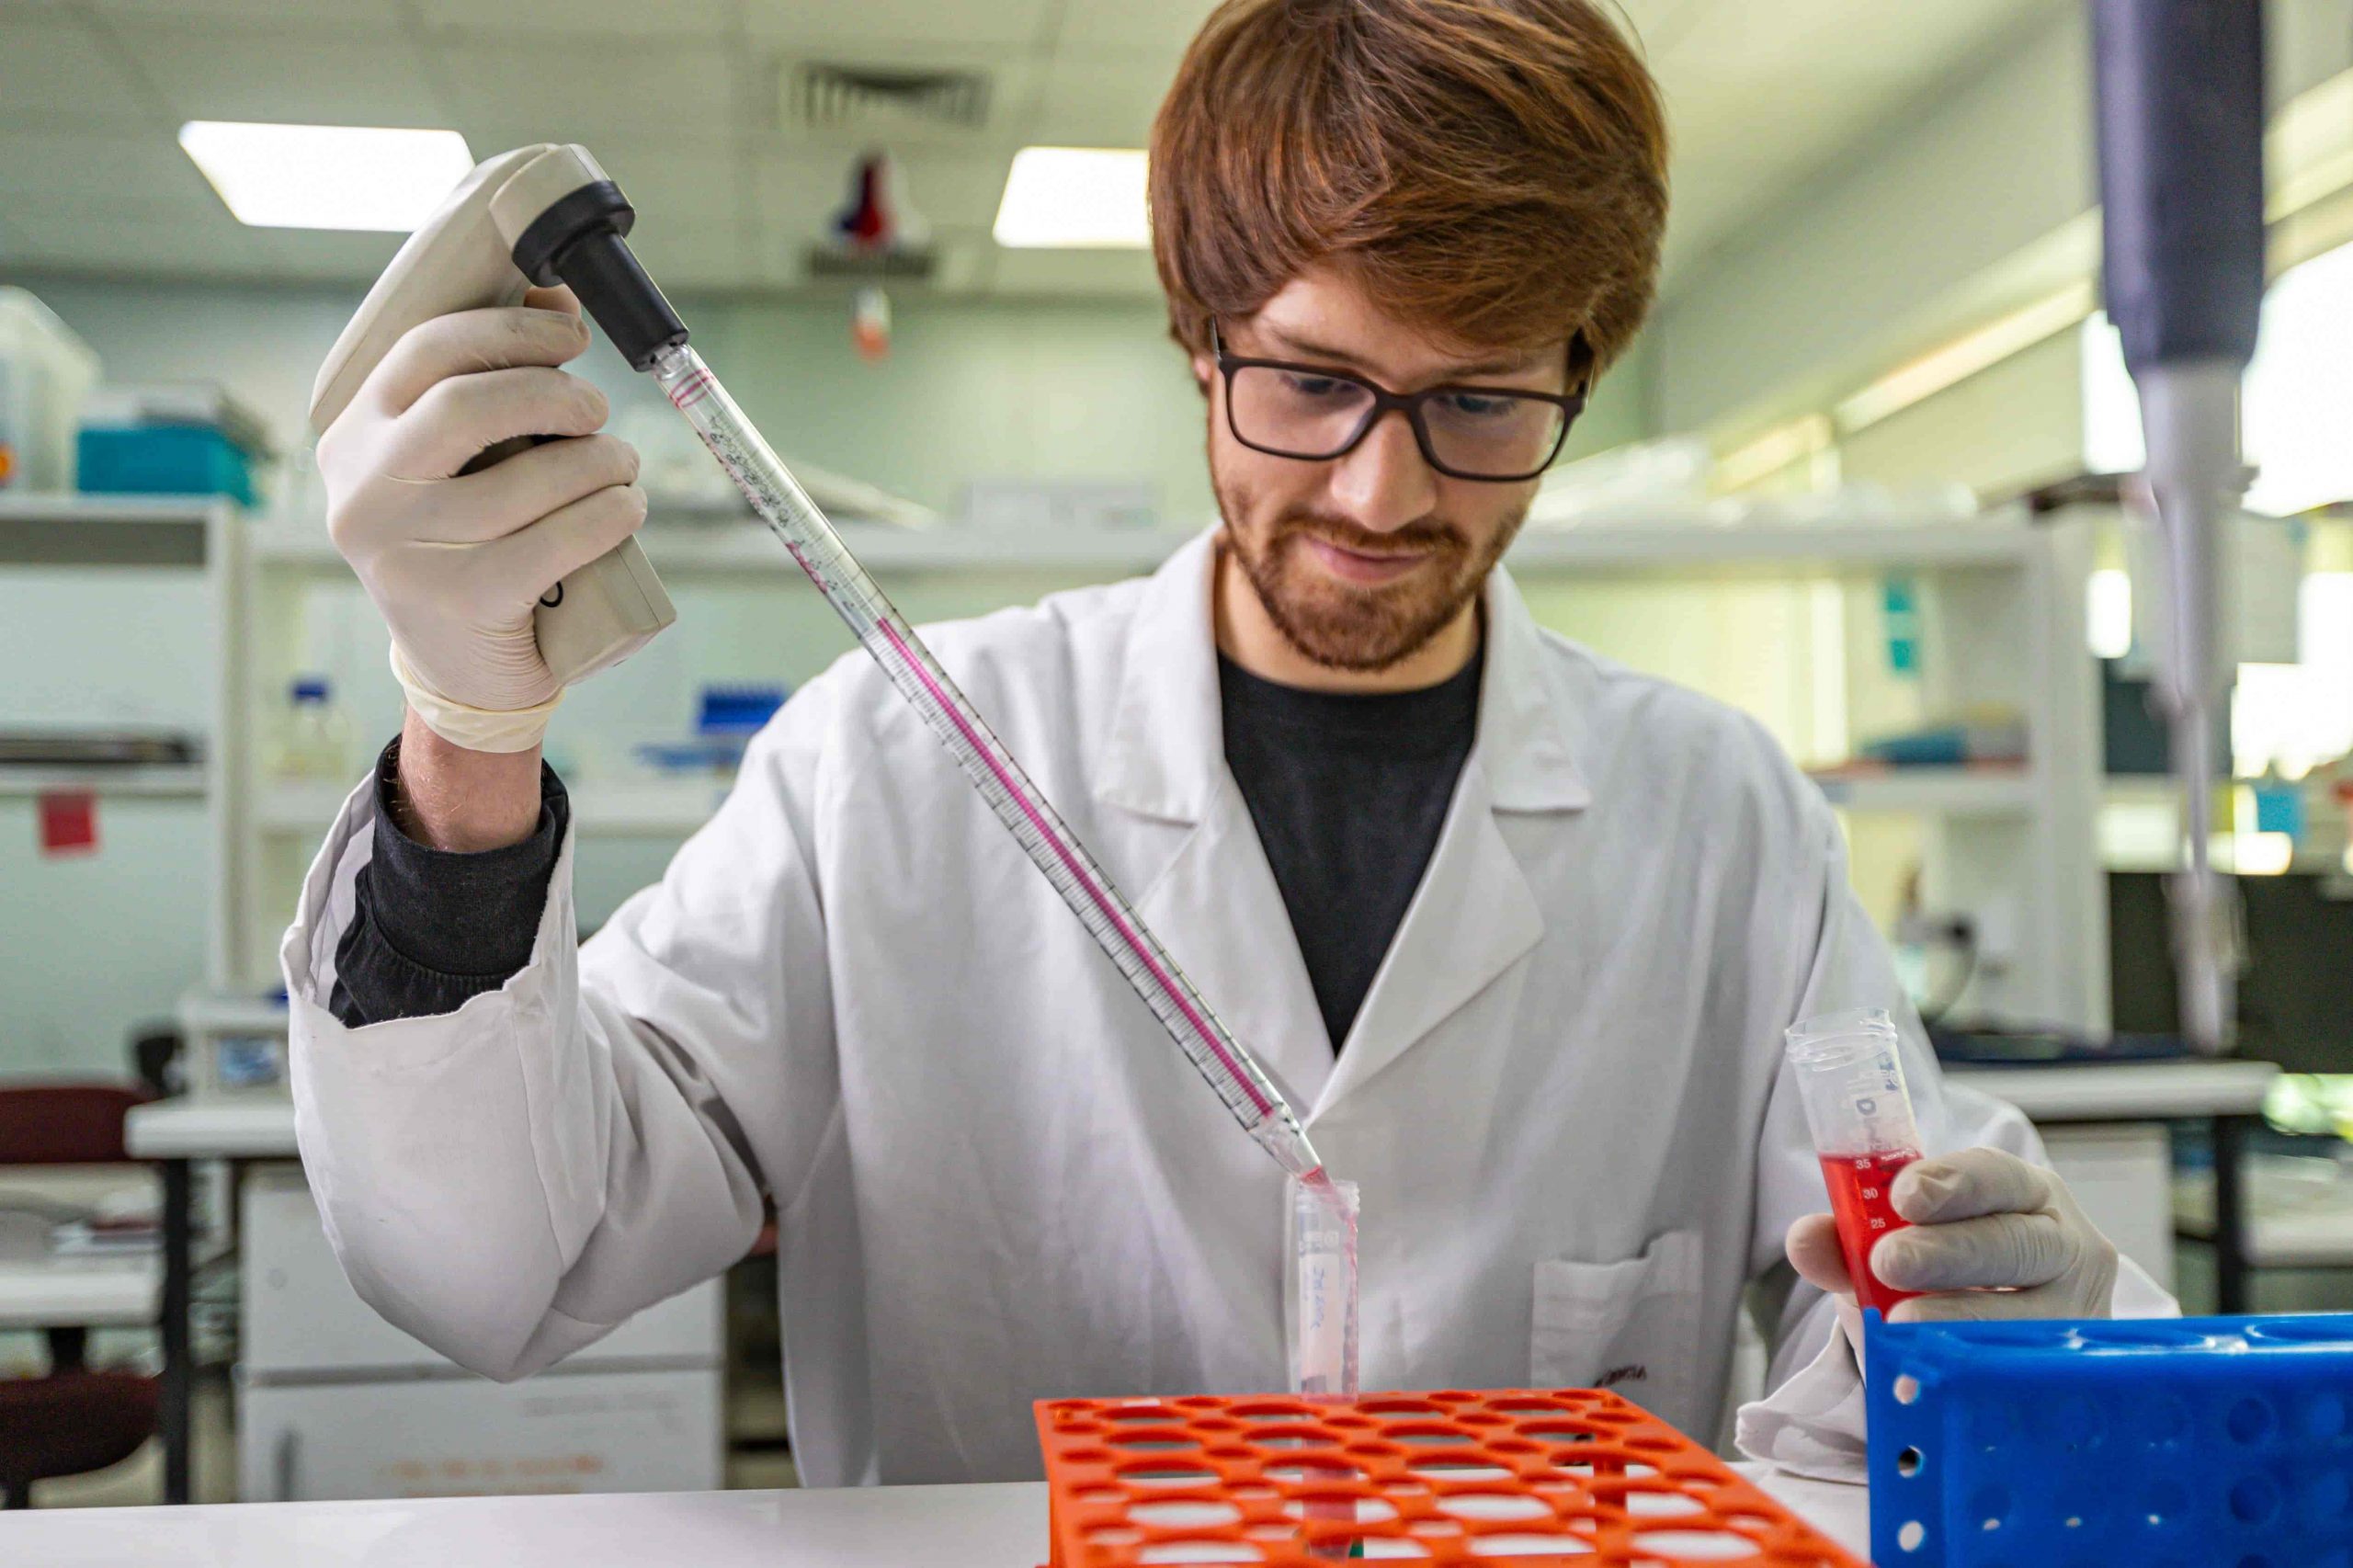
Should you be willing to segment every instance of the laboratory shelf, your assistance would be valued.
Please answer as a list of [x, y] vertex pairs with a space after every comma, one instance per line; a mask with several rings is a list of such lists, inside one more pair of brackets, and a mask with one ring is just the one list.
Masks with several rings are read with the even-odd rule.
[[94, 495], [0, 490], [0, 564], [44, 566], [142, 566], [203, 567], [208, 561], [210, 534], [233, 515], [233, 504], [214, 496]]
[[79, 767], [41, 766], [0, 766], [0, 797], [28, 797], [58, 792], [85, 791], [102, 796], [177, 799], [201, 799], [207, 791], [207, 769], [201, 763], [145, 766]]
[[[2034, 528], [1997, 521], [1940, 528], [1911, 525], [1834, 525], [1764, 528], [1608, 525], [1523, 532], [1506, 559], [1521, 574], [1577, 571], [1678, 575], [1827, 574], [1948, 568], [1996, 569], [2024, 565], [2034, 544]], [[952, 527], [913, 528], [876, 523], [844, 522], [839, 532], [861, 562], [878, 574], [952, 573], [1146, 573], [1194, 536], [1183, 529], [995, 530]], [[683, 576], [799, 572], [790, 555], [756, 522], [678, 518], [656, 510], [640, 538], [656, 570]], [[299, 528], [277, 524], [254, 535], [254, 554], [265, 565], [328, 572], [344, 570], [323, 525]]]
[[[583, 833], [617, 836], [685, 836], [701, 826], [718, 807], [732, 781], [715, 775], [685, 778], [567, 781], [574, 824]], [[324, 833], [350, 791], [343, 782], [268, 784], [256, 794], [253, 823], [264, 834], [313, 835]]]
[[287, 1033], [290, 1012], [284, 1001], [245, 994], [193, 992], [184, 994], [176, 1007], [176, 1020], [184, 1033], [191, 1035], [267, 1035]]
[[1575, 568], [1702, 575], [1715, 574], [1859, 573], [1943, 568], [2000, 569], [2024, 566], [2035, 547], [2039, 530], [2017, 522], [1990, 519], [1983, 522], [1929, 524], [1837, 524], [1711, 528], [1667, 524], [1635, 526], [1606, 524], [1557, 530], [1528, 530], [1514, 544], [1506, 562], [1516, 571]]
[[[841, 523], [840, 534], [862, 563], [877, 573], [1071, 572], [1134, 574], [1151, 571], [1191, 536], [1165, 530], [1100, 531], [1058, 533], [951, 528], [915, 529], [883, 524]], [[798, 565], [764, 526], [752, 521], [674, 520], [656, 511], [639, 538], [656, 571], [674, 576], [736, 577], [747, 573], [800, 574]], [[279, 523], [254, 536], [254, 556], [264, 566], [331, 574], [347, 570], [322, 525], [293, 530]]]
[[2035, 810], [2037, 781], [2031, 770], [2018, 768], [1917, 767], [1863, 774], [1819, 773], [1812, 776], [1832, 806], [1852, 812], [1914, 812], [1961, 816], [2024, 816]]

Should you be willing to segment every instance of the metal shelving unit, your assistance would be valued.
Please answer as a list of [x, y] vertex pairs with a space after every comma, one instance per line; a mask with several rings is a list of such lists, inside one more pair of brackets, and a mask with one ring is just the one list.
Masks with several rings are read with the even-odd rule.
[[[1822, 778], [1831, 802], [1847, 813], [1905, 813], [1922, 818], [1932, 879], [1947, 906], [1997, 901], [2017, 912], [2016, 957], [2007, 973], [1979, 980], [1969, 1002], [1995, 1013], [2099, 1029], [2108, 1024], [2106, 908], [2093, 833], [2098, 806], [2097, 672], [2084, 648], [2083, 596], [2091, 553], [2088, 524], [2029, 520], [2017, 510], [1961, 522], [1912, 518], [1899, 509], [1847, 521], [1715, 526], [1717, 518], [1608, 523], [1523, 533], [1506, 561], [1521, 581], [1864, 580], [1897, 572], [1918, 579], [1938, 676], [1928, 695], [1938, 704], [1989, 699], [2015, 704], [2028, 718], [2031, 766], [2009, 769], [1915, 769]], [[841, 525], [855, 551], [889, 585], [967, 580], [1027, 602], [1041, 579], [1108, 581], [1151, 571], [1192, 535], [1169, 529], [1065, 533], [907, 528], [851, 520]], [[657, 570], [682, 586], [798, 576], [798, 567], [756, 521], [657, 510], [641, 538]], [[722, 778], [627, 780], [584, 777], [573, 782], [574, 819], [585, 835], [679, 839], [705, 822], [725, 791]], [[347, 793], [344, 785], [281, 784], [255, 779], [242, 868], [255, 912], [277, 915], [290, 855], [322, 833]], [[320, 524], [256, 527], [249, 575], [256, 599], [347, 573]], [[277, 863], [267, 879], [256, 874], [265, 841]], [[258, 712], [258, 685], [243, 707]]]

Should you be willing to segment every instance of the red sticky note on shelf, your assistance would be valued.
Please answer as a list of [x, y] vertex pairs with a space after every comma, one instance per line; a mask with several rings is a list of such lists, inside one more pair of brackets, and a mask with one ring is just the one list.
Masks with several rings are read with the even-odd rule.
[[96, 792], [89, 790], [51, 790], [37, 797], [40, 851], [49, 856], [94, 854], [98, 846]]

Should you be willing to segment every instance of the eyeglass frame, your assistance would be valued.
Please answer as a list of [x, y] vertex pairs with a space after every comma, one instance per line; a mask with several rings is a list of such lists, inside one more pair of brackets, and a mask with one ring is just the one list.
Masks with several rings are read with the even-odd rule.
[[[1209, 322], [1214, 361], [1222, 375], [1229, 431], [1242, 446], [1266, 455], [1306, 462], [1336, 461], [1352, 453], [1390, 412], [1403, 413], [1424, 460], [1435, 472], [1470, 483], [1519, 483], [1537, 478], [1557, 460], [1571, 428], [1586, 406], [1590, 392], [1590, 355], [1581, 331], [1572, 336], [1567, 347], [1570, 375], [1575, 375], [1581, 365], [1589, 371], [1586, 383], [1574, 392], [1554, 394], [1530, 389], [1462, 383], [1441, 383], [1405, 393], [1395, 392], [1360, 374], [1331, 366], [1233, 355], [1224, 347], [1218, 322], [1213, 318]], [[1233, 379], [1238, 371], [1253, 368], [1298, 372], [1345, 381], [1363, 387], [1374, 399], [1370, 409], [1347, 442], [1331, 453], [1313, 457], [1262, 445], [1243, 435], [1234, 417]], [[1437, 457], [1421, 409], [1426, 400], [1447, 392], [1536, 400], [1555, 404], [1564, 415], [1552, 448], [1541, 463], [1522, 472], [1506, 476], [1463, 472]]]

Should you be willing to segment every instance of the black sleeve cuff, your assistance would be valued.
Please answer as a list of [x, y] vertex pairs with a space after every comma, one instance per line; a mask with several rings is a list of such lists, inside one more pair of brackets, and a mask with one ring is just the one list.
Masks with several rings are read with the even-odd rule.
[[541, 764], [541, 812], [532, 835], [514, 845], [476, 853], [437, 850], [415, 842], [398, 824], [394, 809], [399, 744], [396, 737], [381, 756], [375, 775], [376, 810], [370, 861], [357, 873], [355, 915], [337, 945], [337, 983], [328, 1006], [347, 1026], [451, 1012], [475, 994], [496, 989], [529, 961], [569, 816], [568, 796], [553, 771]]

